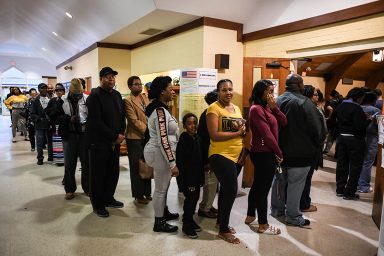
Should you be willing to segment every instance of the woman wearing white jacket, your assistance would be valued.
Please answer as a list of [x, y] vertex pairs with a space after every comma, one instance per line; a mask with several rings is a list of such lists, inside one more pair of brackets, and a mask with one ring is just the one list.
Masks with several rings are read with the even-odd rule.
[[163, 77], [161, 76], [155, 78], [152, 83], [149, 92], [149, 99], [154, 99], [146, 108], [146, 114], [148, 118], [148, 122], [149, 140], [144, 149], [144, 155], [147, 165], [154, 167], [154, 174], [155, 188], [153, 198], [153, 204], [155, 212], [155, 222], [153, 231], [158, 232], [176, 232], [178, 227], [167, 223], [166, 221], [179, 218], [179, 214], [175, 213], [170, 213], [166, 204], [167, 194], [170, 182], [172, 176], [178, 176], [179, 171], [176, 165], [176, 148], [179, 136], [179, 131], [177, 119], [171, 115], [166, 104], [172, 100], [174, 93], [172, 85], [172, 79], [168, 76]]

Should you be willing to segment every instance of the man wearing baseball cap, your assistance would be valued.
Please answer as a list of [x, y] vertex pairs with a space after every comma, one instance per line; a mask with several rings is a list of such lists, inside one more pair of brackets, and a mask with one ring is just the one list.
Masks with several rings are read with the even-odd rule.
[[99, 76], [100, 78], [100, 86], [92, 90], [86, 101], [86, 105], [88, 109], [88, 116], [86, 126], [86, 142], [89, 154], [90, 170], [90, 197], [94, 212], [100, 217], [108, 217], [109, 213], [105, 207], [118, 208], [122, 208], [124, 204], [116, 200], [114, 196], [119, 176], [119, 166], [120, 144], [124, 139], [124, 134], [126, 126], [124, 106], [121, 94], [117, 91], [113, 89], [115, 85], [115, 77], [118, 73], [109, 67], [105, 67], [100, 70]]
[[46, 139], [48, 148], [48, 161], [53, 161], [52, 138], [52, 134], [50, 130], [51, 126], [46, 114], [45, 110], [48, 105], [49, 100], [47, 90], [48, 86], [44, 83], [40, 83], [38, 86], [38, 90], [40, 94], [33, 102], [31, 108], [31, 118], [34, 124], [36, 132], [37, 156], [38, 161], [37, 164], [42, 166], [44, 157], [43, 153], [44, 139]]

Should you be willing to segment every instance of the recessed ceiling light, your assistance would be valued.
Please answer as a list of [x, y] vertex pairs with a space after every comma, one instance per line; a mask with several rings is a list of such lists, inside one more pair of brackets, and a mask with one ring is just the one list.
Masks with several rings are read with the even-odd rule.
[[43, 51], [47, 51], [47, 49], [43, 47], [41, 48]]
[[65, 13], [67, 17], [72, 18], [72, 15], [68, 12]]
[[57, 37], [58, 37], [58, 34], [55, 32], [51, 32]]

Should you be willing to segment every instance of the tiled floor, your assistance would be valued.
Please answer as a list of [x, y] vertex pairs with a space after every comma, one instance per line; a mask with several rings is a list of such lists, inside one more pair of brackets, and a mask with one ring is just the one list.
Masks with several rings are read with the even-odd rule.
[[[260, 235], [256, 233], [256, 225], [249, 227], [243, 223], [246, 214], [247, 196], [240, 196], [236, 199], [229, 224], [236, 228], [238, 237], [243, 241], [238, 245], [229, 244], [217, 238], [214, 220], [197, 218], [203, 229], [196, 240], [187, 239], [180, 231], [176, 234], [160, 234], [152, 232], [153, 220], [153, 209], [151, 204], [144, 206], [136, 206], [131, 197], [127, 157], [121, 157], [121, 173], [116, 195], [117, 199], [126, 203], [123, 209], [111, 209], [109, 218], [103, 219], [94, 215], [89, 201], [79, 186], [75, 199], [68, 201], [64, 200], [64, 192], [61, 182], [64, 168], [46, 164], [37, 167], [35, 152], [30, 152], [29, 143], [19, 138], [19, 142], [12, 144], [9, 117], [0, 117], [0, 256], [40, 255], [190, 255], [317, 255], [375, 255], [377, 251], [379, 231], [371, 219], [372, 201], [372, 194], [363, 194], [360, 201], [347, 201], [335, 196], [335, 162], [325, 161], [325, 169], [315, 172], [313, 179], [312, 197], [319, 210], [305, 215], [311, 220], [311, 229], [288, 227], [269, 216], [270, 223], [281, 228], [283, 233], [279, 236]], [[168, 196], [168, 204], [171, 210], [182, 212], [182, 197], [178, 195], [175, 181], [173, 179]], [[181, 228], [181, 220], [173, 222]], [[80, 178], [79, 171], [76, 178]]]

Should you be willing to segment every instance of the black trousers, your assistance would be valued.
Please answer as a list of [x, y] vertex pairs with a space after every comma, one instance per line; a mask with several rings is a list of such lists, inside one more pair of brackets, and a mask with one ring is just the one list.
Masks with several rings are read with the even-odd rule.
[[64, 155], [64, 163], [65, 167], [64, 178], [64, 187], [66, 193], [74, 193], [77, 187], [76, 184], [75, 175], [77, 164], [77, 160], [79, 156], [81, 165], [81, 184], [84, 192], [87, 193], [89, 192], [89, 165], [88, 161], [87, 150], [85, 146], [85, 140], [84, 134], [69, 133], [65, 139], [63, 139]]
[[268, 224], [267, 218], [268, 204], [267, 198], [275, 174], [276, 168], [276, 160], [274, 152], [251, 152], [250, 155], [252, 162], [254, 166], [254, 181], [249, 193], [248, 198], [248, 205], [247, 216], [255, 216], [255, 210], [257, 210], [259, 224]]
[[345, 196], [354, 196], [356, 192], [359, 178], [362, 170], [363, 161], [364, 161], [365, 142], [364, 138], [360, 138], [353, 136], [345, 136], [339, 135], [337, 139], [337, 144], [338, 150], [336, 172], [336, 193], [341, 194]]
[[151, 196], [151, 179], [142, 179], [139, 174], [139, 159], [143, 157], [143, 147], [144, 141], [140, 139], [136, 140], [137, 139], [126, 139], [128, 151], [128, 155], [130, 171], [132, 197], [137, 198], [143, 198], [143, 196]]
[[35, 149], [36, 145], [35, 134], [35, 129], [33, 125], [28, 125], [28, 134], [30, 142], [31, 148], [31, 149]]
[[183, 193], [185, 197], [183, 208], [184, 213], [183, 216], [183, 225], [188, 225], [192, 223], [193, 221], [193, 216], [195, 213], [196, 208], [198, 200], [199, 200], [200, 192], [200, 188], [199, 186], [195, 186], [191, 192], [188, 188], [184, 188]]
[[115, 148], [113, 150], [112, 145], [110, 147], [96, 148], [91, 146], [88, 151], [89, 157], [89, 166], [90, 178], [89, 182], [90, 188], [90, 196], [92, 205], [94, 210], [104, 209], [106, 205], [114, 200], [114, 195], [117, 185], [119, 177], [119, 165], [120, 145], [115, 145]]
[[210, 157], [209, 160], [210, 165], [216, 176], [220, 184], [220, 187], [218, 199], [218, 218], [217, 220], [220, 225], [220, 232], [225, 233], [229, 232], [229, 222], [231, 210], [235, 199], [237, 194], [238, 187], [237, 178], [239, 166], [234, 162], [220, 155], [215, 154]]

